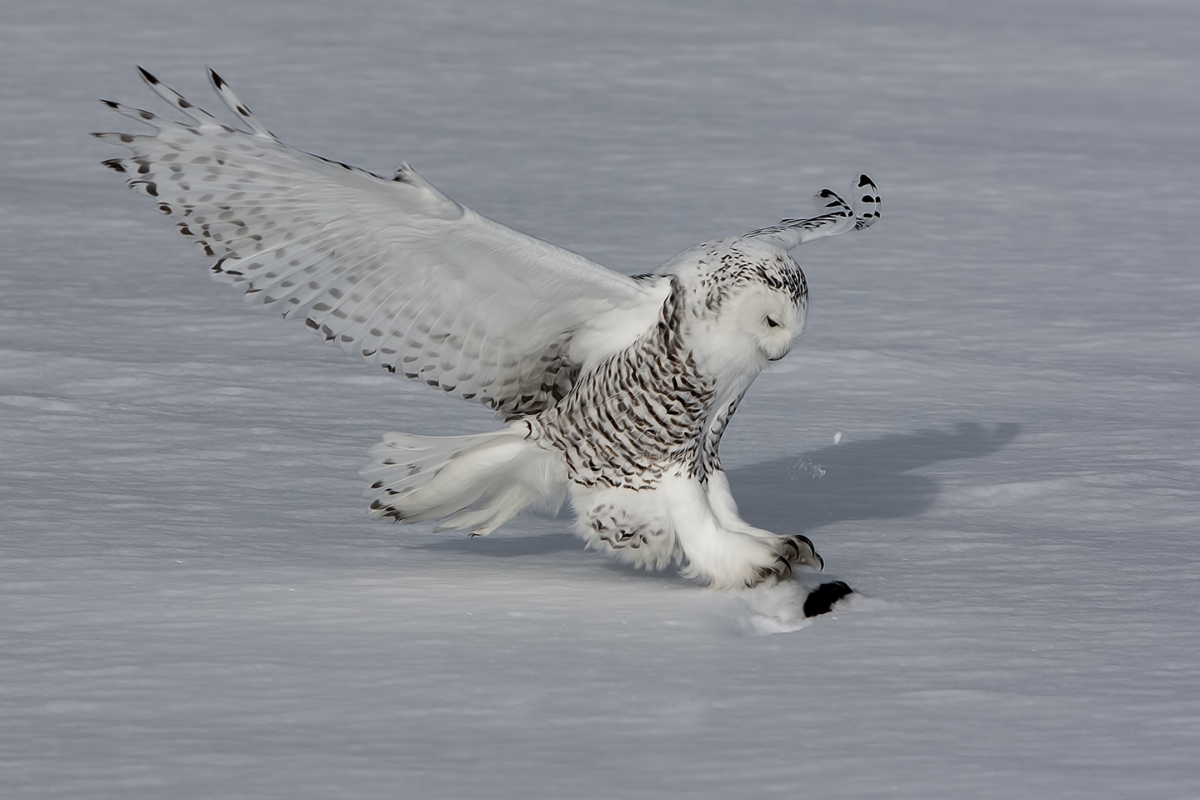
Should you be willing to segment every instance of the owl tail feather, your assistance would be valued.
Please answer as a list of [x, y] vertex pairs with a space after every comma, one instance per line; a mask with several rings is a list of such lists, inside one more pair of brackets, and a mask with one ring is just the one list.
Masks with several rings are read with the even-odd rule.
[[528, 439], [529, 425], [519, 421], [504, 429], [477, 435], [441, 437], [421, 436], [395, 432], [389, 433], [368, 451], [371, 462], [359, 471], [370, 483], [363, 496], [372, 499], [368, 512], [375, 518], [387, 517], [407, 523], [441, 519], [437, 530], [469, 530], [472, 535], [487, 535], [531, 504], [545, 510], [556, 510], [566, 495], [566, 473], [560, 457]]

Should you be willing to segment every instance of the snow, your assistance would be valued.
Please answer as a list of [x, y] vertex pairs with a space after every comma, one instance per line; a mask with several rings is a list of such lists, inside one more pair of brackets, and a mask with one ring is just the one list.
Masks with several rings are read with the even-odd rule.
[[[1185, 2], [802, 3], [512, 2], [42, 2], [10, 0], [0, 12], [0, 124], [7, 147], [0, 182], [0, 786], [4, 798], [632, 797], [1183, 798], [1200, 796], [1200, 638], [1196, 540], [1200, 519], [1200, 298], [1197, 4]], [[801, 247], [812, 295], [808, 334], [794, 353], [755, 383], [722, 448], [742, 510], [753, 524], [810, 536], [828, 563], [823, 580], [844, 579], [859, 591], [855, 601], [807, 624], [787, 617], [795, 587], [723, 596], [669, 575], [632, 572], [583, 551], [560, 519], [520, 518], [485, 540], [369, 521], [355, 471], [385, 429], [451, 434], [494, 427], [483, 411], [365, 368], [291, 324], [241, 308], [152, 209], [97, 162], [118, 154], [83, 133], [127, 124], [95, 103], [98, 96], [159, 108], [135, 76], [136, 62], [212, 109], [202, 67], [216, 67], [275, 133], [296, 146], [383, 172], [406, 159], [445, 192], [483, 213], [628, 272], [645, 271], [686, 246], [807, 212], [811, 192], [869, 172], [884, 195], [884, 219], [871, 230]]]

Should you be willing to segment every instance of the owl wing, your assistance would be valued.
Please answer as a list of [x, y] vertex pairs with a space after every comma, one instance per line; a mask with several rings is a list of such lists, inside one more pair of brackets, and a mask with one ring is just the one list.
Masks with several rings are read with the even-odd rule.
[[505, 418], [539, 411], [562, 398], [597, 347], [624, 347], [612, 337], [633, 338], [656, 321], [667, 287], [621, 275], [579, 255], [498, 224], [449, 199], [404, 164], [391, 179], [292, 149], [269, 132], [211, 69], [208, 76], [219, 96], [249, 131], [228, 126], [141, 70], [148, 86], [189, 119], [181, 123], [105, 100], [108, 107], [157, 129], [155, 134], [97, 133], [98, 138], [127, 147], [133, 155], [104, 163], [127, 176], [128, 185], [157, 200], [159, 211], [177, 219], [177, 229], [217, 261], [210, 268], [215, 277], [243, 287], [247, 298], [301, 320], [326, 339], [376, 365], [486, 405]]
[[862, 174], [856, 182], [853, 205], [846, 203], [838, 194], [827, 188], [821, 190], [814, 199], [821, 213], [814, 217], [803, 219], [784, 219], [777, 225], [752, 231], [744, 236], [771, 241], [786, 250], [816, 239], [841, 234], [851, 230], [860, 230], [871, 226], [880, 217], [881, 201], [877, 187], [867, 175]]

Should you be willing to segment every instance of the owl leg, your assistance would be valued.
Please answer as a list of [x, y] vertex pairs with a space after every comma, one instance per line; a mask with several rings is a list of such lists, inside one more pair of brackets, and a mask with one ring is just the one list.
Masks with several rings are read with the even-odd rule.
[[[789, 565], [803, 565], [823, 569], [824, 561], [816, 552], [808, 538], [801, 535], [781, 536], [750, 525], [740, 518], [725, 473], [719, 470], [709, 476], [706, 494], [714, 515], [723, 527], [752, 536], [784, 542], [787, 549], [783, 555]], [[810, 588], [803, 605], [803, 611], [806, 617], [813, 617], [830, 612], [834, 604], [854, 591], [844, 581], [833, 581]]]
[[576, 532], [587, 543], [587, 547], [623, 562], [649, 570], [663, 569], [682, 556], [675, 536], [655, 491], [618, 488], [601, 488], [572, 485], [570, 492], [572, 506], [576, 512]]
[[790, 576], [793, 564], [812, 561], [811, 547], [804, 546], [796, 537], [760, 536], [726, 527], [714, 512], [704, 487], [698, 480], [680, 477], [664, 478], [655, 492], [661, 499], [663, 509], [668, 516], [686, 564], [682, 571], [686, 576], [704, 580], [716, 589], [734, 589], [751, 587]]
[[784, 556], [791, 565], [808, 566], [820, 570], [824, 569], [824, 560], [816, 551], [810, 539], [802, 535], [781, 535], [753, 526], [741, 519], [724, 470], [717, 470], [708, 477], [707, 497], [714, 515], [722, 526], [728, 529], [759, 538], [770, 540], [782, 540], [786, 542]]

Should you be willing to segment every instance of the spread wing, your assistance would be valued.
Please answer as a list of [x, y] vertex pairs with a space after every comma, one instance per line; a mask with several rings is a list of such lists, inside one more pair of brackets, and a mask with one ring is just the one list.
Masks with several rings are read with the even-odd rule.
[[488, 406], [504, 417], [537, 412], [561, 399], [597, 346], [624, 347], [610, 333], [631, 338], [655, 322], [666, 288], [618, 274], [579, 255], [498, 224], [449, 199], [404, 164], [392, 180], [292, 149], [269, 132], [211, 69], [212, 86], [248, 131], [224, 124], [141, 70], [148, 86], [189, 119], [181, 123], [105, 100], [108, 107], [157, 129], [155, 134], [99, 133], [94, 136], [127, 147], [133, 155], [104, 163], [127, 176], [128, 185], [157, 200], [159, 211], [177, 219], [178, 230], [216, 260], [213, 275], [243, 288], [247, 297], [299, 320], [331, 342], [377, 365]]
[[801, 244], [820, 238], [842, 234], [850, 230], [860, 230], [871, 226], [880, 217], [881, 201], [877, 187], [867, 175], [861, 174], [855, 185], [854, 204], [847, 204], [839, 195], [827, 188], [822, 190], [814, 197], [821, 214], [812, 218], [783, 220], [777, 225], [752, 231], [745, 236], [771, 240], [784, 249], [789, 250]]

